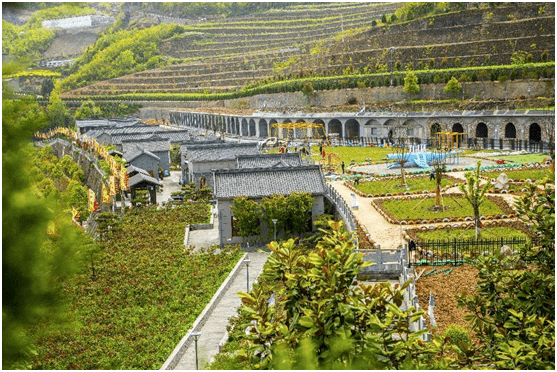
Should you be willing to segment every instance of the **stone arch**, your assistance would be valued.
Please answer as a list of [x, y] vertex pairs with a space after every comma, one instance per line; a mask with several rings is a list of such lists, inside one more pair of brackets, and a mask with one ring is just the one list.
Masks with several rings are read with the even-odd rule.
[[265, 119], [260, 119], [259, 122], [258, 126], [259, 128], [259, 136], [260, 138], [264, 138], [268, 137], [268, 127], [267, 123]]
[[321, 139], [325, 137], [326, 135], [325, 127], [326, 129], [325, 122], [321, 119], [316, 119], [311, 122], [315, 124], [320, 124], [324, 127], [320, 128], [313, 128], [312, 131], [312, 135], [315, 137], [316, 134], [318, 136], [315, 138]]
[[489, 130], [487, 126], [484, 122], [481, 122], [477, 124], [475, 130], [475, 137], [478, 138], [488, 138], [489, 134]]
[[528, 137], [529, 141], [536, 142], [540, 142], [542, 138], [542, 133], [540, 125], [535, 122], [529, 125], [529, 133]]
[[517, 138], [516, 134], [517, 134], [516, 128], [514, 124], [510, 122], [505, 125], [504, 133], [504, 137], [509, 139], [513, 139]]
[[429, 125], [429, 133], [431, 138], [435, 138], [435, 134], [443, 131], [443, 128], [440, 122], [434, 122]]
[[274, 127], [273, 128], [273, 124], [277, 124], [278, 123], [276, 119], [271, 119], [269, 122], [269, 129], [270, 131], [269, 136], [277, 137], [277, 138], [279, 137], [278, 132], [278, 128]]
[[[292, 131], [293, 137], [294, 138], [299, 139], [306, 138], [307, 136], [307, 129], [306, 129], [298, 128], [300, 129], [295, 129]], [[303, 123], [306, 121], [302, 119], [298, 119], [297, 121], [296, 119], [296, 123]]]
[[247, 120], [245, 118], [241, 120], [241, 131], [240, 135], [243, 136], [249, 136], [249, 129]]
[[249, 122], [249, 129], [248, 134], [250, 136], [256, 136], [256, 124], [254, 119], [250, 119]]
[[345, 124], [345, 129], [346, 137], [349, 138], [360, 137], [360, 125], [358, 121], [354, 119], [349, 119]]
[[461, 133], [465, 133], [464, 128], [461, 123], [453, 123], [451, 131], [454, 132]]
[[327, 126], [328, 130], [328, 134], [330, 135], [334, 133], [338, 133], [340, 138], [342, 135], [342, 125], [340, 121], [336, 119], [331, 119], [333, 120], [330, 120]]
[[396, 120], [394, 119], [389, 119], [385, 121], [383, 125], [388, 126], [393, 126], [398, 124]]

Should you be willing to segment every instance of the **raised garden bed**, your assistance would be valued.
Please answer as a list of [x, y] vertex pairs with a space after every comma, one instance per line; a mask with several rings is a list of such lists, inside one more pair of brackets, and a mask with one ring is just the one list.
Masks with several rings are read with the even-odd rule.
[[[449, 240], [456, 239], [466, 239], [475, 237], [475, 227], [473, 223], [456, 226], [436, 226], [430, 229], [424, 226], [420, 228], [407, 229], [404, 233], [404, 237], [407, 241], [412, 240], [418, 244], [424, 240], [445, 239]], [[527, 227], [521, 221], [488, 221], [483, 223], [482, 234], [482, 238], [490, 239], [503, 237], [508, 238], [518, 237], [519, 238], [525, 238], [530, 237], [530, 233]]]
[[534, 181], [542, 179], [546, 176], [551, 175], [551, 169], [547, 167], [529, 166], [525, 166], [506, 171], [498, 170], [499, 171], [483, 172], [481, 178], [485, 180], [492, 180], [492, 182], [496, 179], [504, 172], [508, 177], [510, 182], [516, 183], [520, 183], [524, 184], [527, 179], [534, 180]]
[[[434, 192], [436, 185], [436, 181], [428, 179], [430, 177], [418, 176], [407, 176], [406, 178], [409, 190], [400, 188], [400, 177], [393, 176], [372, 180], [360, 180], [359, 185], [355, 185], [354, 181], [350, 180], [345, 181], [344, 184], [360, 196], [365, 197], [377, 197], [403, 195], [418, 194], [422, 194], [425, 192]], [[459, 185], [463, 181], [451, 176], [445, 175], [442, 181], [442, 187], [443, 191]]]
[[[389, 223], [406, 225], [413, 224], [423, 224], [473, 221], [473, 211], [470, 205], [463, 196], [456, 194], [450, 194], [450, 198], [446, 193], [443, 197], [443, 204], [449, 208], [443, 211], [432, 211], [431, 209], [435, 202], [435, 198], [429, 195], [421, 196], [416, 195], [393, 198], [383, 198], [371, 200], [372, 205]], [[488, 195], [480, 211], [482, 214], [481, 220], [489, 220], [515, 217], [515, 212], [505, 201], [502, 197]]]

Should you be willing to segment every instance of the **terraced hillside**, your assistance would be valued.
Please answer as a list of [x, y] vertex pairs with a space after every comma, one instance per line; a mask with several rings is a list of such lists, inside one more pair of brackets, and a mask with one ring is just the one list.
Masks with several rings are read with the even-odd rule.
[[374, 3], [323, 3], [306, 7], [301, 5], [292, 7], [287, 10], [265, 12], [260, 16], [226, 19], [219, 22], [197, 24], [186, 27], [187, 31], [181, 35], [163, 41], [161, 47], [164, 54], [176, 58], [188, 58], [191, 62], [166, 68], [152, 70], [121, 77], [73, 91], [70, 95], [87, 95], [141, 92], [199, 92], [208, 89], [215, 91], [225, 91], [237, 89], [273, 75], [277, 65], [303, 54], [308, 54], [314, 42], [333, 37], [343, 31], [369, 25], [373, 21], [379, 21], [383, 14], [391, 13], [400, 5], [393, 3], [380, 4]]
[[289, 79], [317, 76], [342, 76], [390, 72], [391, 65], [394, 71], [403, 71], [409, 67], [415, 70], [443, 69], [448, 70], [470, 66], [495, 66], [515, 63], [555, 61], [555, 7], [553, 3], [507, 3], [492, 7], [473, 8], [401, 23], [385, 24], [380, 21], [383, 15], [393, 13], [401, 4], [347, 3], [323, 3], [309, 6], [294, 6], [286, 10], [266, 12], [258, 16], [239, 18], [189, 26], [186, 32], [162, 42], [161, 48], [167, 56], [189, 59], [188, 63], [138, 73], [113, 79], [66, 93], [64, 97], [68, 98], [95, 95], [110, 95], [130, 93], [174, 93], [229, 92], [264, 83]]

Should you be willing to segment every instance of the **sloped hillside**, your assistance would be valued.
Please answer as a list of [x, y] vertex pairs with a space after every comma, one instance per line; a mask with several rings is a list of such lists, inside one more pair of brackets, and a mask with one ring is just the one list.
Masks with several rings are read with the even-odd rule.
[[302, 54], [308, 54], [313, 43], [330, 38], [346, 30], [367, 26], [373, 21], [379, 21], [383, 14], [391, 13], [400, 5], [393, 3], [380, 4], [374, 3], [321, 3], [307, 6], [299, 5], [276, 11], [268, 11], [256, 16], [226, 19], [216, 22], [206, 22], [184, 27], [184, 32], [160, 43], [161, 51], [167, 56], [173, 58], [186, 58], [190, 62], [165, 68], [150, 70], [114, 79], [70, 92], [69, 95], [90, 95], [141, 92], [200, 92], [205, 90], [220, 91], [234, 90], [268, 77], [272, 75], [277, 66]]
[[[387, 21], [385, 16], [394, 13], [401, 4], [393, 3], [322, 3], [308, 6], [300, 5], [279, 11], [268, 11], [256, 16], [192, 25], [184, 32], [161, 42], [160, 47], [164, 54], [176, 58], [186, 58], [189, 62], [164, 68], [150, 70], [109, 80], [66, 93], [64, 97], [106, 96], [124, 94], [211, 93], [236, 92], [246, 88], [279, 81], [320, 77], [348, 77], [384, 74], [410, 69], [422, 71], [421, 83], [442, 82], [454, 69], [473, 68], [483, 66], [522, 65], [528, 62], [546, 62], [555, 60], [555, 7], [553, 3], [507, 3], [494, 6], [483, 5], [405, 22]], [[512, 78], [554, 78], [554, 67], [532, 72], [529, 67], [522, 71], [503, 71]], [[493, 69], [472, 73], [474, 79], [497, 79], [501, 74], [493, 74]], [[315, 89], [347, 88], [346, 84], [314, 84]], [[436, 81], [427, 71], [435, 69], [450, 72]], [[403, 84], [403, 75], [397, 74], [394, 84]], [[374, 86], [363, 80], [363, 86]]]

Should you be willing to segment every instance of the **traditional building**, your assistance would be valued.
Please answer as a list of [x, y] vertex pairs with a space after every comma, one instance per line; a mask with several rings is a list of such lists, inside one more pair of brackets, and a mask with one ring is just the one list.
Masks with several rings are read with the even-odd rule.
[[154, 154], [147, 150], [142, 149], [136, 146], [124, 154], [124, 159], [128, 164], [133, 166], [144, 170], [148, 172], [150, 176], [158, 180], [159, 176], [160, 158]]
[[185, 183], [195, 182], [198, 187], [203, 177], [207, 186], [212, 187], [212, 171], [222, 169], [236, 169], [236, 157], [239, 155], [254, 155], [259, 153], [257, 143], [218, 143], [216, 144], [200, 144], [183, 146], [182, 150], [185, 155], [182, 165], [182, 178]]
[[[234, 235], [234, 220], [231, 208], [234, 198], [241, 196], [246, 196], [250, 199], [260, 202], [263, 197], [268, 197], [274, 194], [287, 195], [293, 192], [308, 192], [315, 198], [311, 214], [312, 224], [316, 217], [324, 214], [324, 198], [327, 190], [321, 168], [318, 164], [309, 166], [262, 168], [248, 168], [229, 170], [218, 170], [213, 172], [214, 194], [217, 204], [219, 227], [220, 245], [242, 243], [242, 237]], [[267, 226], [262, 225], [262, 237], [268, 236]]]
[[236, 168], [240, 169], [247, 168], [269, 168], [280, 167], [301, 166], [302, 162], [300, 153], [285, 153], [283, 154], [268, 154], [246, 155], [238, 155], [236, 158]]
[[123, 153], [126, 153], [132, 150], [136, 147], [146, 150], [155, 155], [160, 159], [159, 167], [163, 170], [170, 170], [170, 141], [159, 136], [154, 135], [147, 138], [139, 140], [126, 141], [122, 142]]

